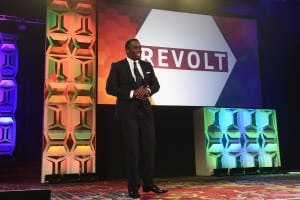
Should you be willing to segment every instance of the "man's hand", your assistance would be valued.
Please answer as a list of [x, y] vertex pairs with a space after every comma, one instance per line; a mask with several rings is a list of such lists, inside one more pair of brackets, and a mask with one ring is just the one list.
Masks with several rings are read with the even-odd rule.
[[149, 99], [148, 98], [150, 95], [150, 91], [148, 89], [141, 86], [141, 87], [134, 90], [133, 97], [138, 99], [145, 100], [145, 101]]

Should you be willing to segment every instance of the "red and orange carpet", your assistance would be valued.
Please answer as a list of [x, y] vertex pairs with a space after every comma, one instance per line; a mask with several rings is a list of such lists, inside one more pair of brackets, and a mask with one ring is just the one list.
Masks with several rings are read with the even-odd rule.
[[[183, 200], [187, 199], [226, 200], [282, 200], [286, 199], [291, 200], [300, 199], [300, 174], [291, 174], [258, 175], [236, 176], [214, 177], [182, 177], [157, 179], [157, 185], [161, 187], [169, 190], [169, 192], [164, 194], [158, 195], [151, 193], [144, 193], [140, 191], [141, 195], [140, 199], [147, 200]], [[131, 199], [127, 196], [126, 181], [121, 180], [119, 181], [103, 181], [81, 182], [77, 182], [42, 184], [37, 181], [0, 183], [0, 191], [21, 190], [35, 190], [40, 189], [47, 190], [51, 190], [51, 200], [64, 200], [68, 199], [75, 200], [94, 200], [99, 199], [112, 200]]]

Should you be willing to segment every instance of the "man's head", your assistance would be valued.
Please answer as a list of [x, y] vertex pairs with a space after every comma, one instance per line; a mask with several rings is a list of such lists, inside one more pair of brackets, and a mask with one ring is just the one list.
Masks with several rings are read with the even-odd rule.
[[141, 50], [141, 46], [140, 42], [136, 39], [129, 39], [125, 44], [125, 48], [127, 57], [128, 57], [133, 60], [140, 60], [142, 51]]

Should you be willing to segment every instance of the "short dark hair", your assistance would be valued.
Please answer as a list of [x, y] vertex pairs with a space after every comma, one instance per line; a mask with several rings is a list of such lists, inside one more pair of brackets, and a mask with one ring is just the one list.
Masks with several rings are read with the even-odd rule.
[[135, 41], [139, 42], [139, 40], [135, 38], [134, 38], [127, 40], [125, 44], [125, 49], [129, 49], [131, 42]]

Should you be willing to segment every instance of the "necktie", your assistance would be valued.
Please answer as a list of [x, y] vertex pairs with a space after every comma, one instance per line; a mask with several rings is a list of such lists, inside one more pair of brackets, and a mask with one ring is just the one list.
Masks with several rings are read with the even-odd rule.
[[143, 79], [141, 75], [138, 70], [136, 62], [134, 62], [134, 72], [136, 79], [136, 83], [138, 87], [142, 85], [142, 79]]

